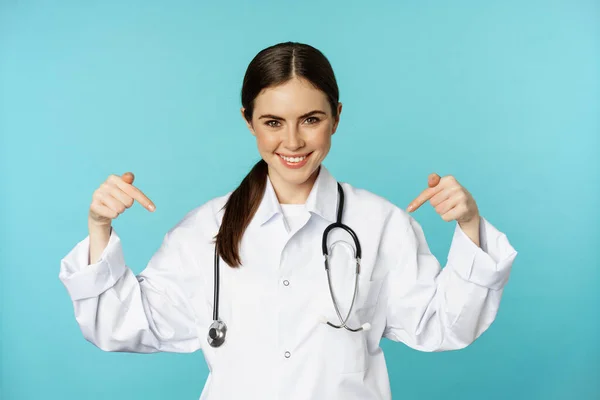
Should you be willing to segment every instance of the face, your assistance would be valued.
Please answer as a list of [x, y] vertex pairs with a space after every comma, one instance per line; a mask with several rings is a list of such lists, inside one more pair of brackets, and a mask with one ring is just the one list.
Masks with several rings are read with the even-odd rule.
[[295, 78], [278, 86], [265, 89], [255, 99], [252, 121], [246, 121], [251, 133], [256, 137], [258, 149], [263, 159], [269, 166], [269, 175], [274, 185], [278, 184], [288, 186], [298, 185], [311, 186], [315, 179], [320, 165], [330, 150], [331, 138], [337, 128], [342, 105], [338, 104], [338, 117], [334, 118], [331, 107], [325, 94], [303, 79]]

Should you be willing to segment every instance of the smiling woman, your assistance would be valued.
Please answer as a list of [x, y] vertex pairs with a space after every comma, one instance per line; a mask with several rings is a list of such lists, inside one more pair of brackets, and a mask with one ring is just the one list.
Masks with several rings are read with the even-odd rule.
[[317, 49], [309, 45], [297, 43], [281, 43], [262, 50], [250, 63], [243, 80], [241, 113], [251, 133], [256, 137], [258, 149], [262, 158], [229, 198], [220, 230], [217, 236], [217, 247], [219, 255], [232, 267], [240, 266], [239, 244], [262, 199], [268, 174], [280, 204], [304, 203], [316, 179], [320, 165], [327, 155], [331, 146], [331, 137], [337, 129], [342, 108], [339, 98], [339, 91], [333, 70], [327, 58]]
[[[474, 341], [494, 322], [516, 253], [505, 236], [481, 216], [473, 197], [454, 177], [431, 175], [427, 189], [409, 205], [412, 212], [428, 200], [444, 220], [457, 222], [445, 269], [431, 253], [421, 227], [410, 214], [379, 196], [346, 183], [338, 183], [323, 165], [338, 127], [342, 108], [332, 66], [321, 52], [310, 45], [287, 42], [264, 49], [250, 63], [243, 81], [241, 114], [256, 142], [261, 158], [236, 189], [195, 208], [167, 233], [161, 246], [142, 273], [135, 276], [125, 261], [119, 237], [110, 222], [137, 201], [154, 211], [152, 201], [132, 185], [134, 175], [112, 176], [94, 193], [88, 221], [90, 234], [62, 260], [60, 277], [71, 297], [77, 320], [85, 337], [103, 350], [148, 353], [160, 351], [183, 352], [202, 350], [211, 371], [200, 399], [269, 399], [390, 400], [390, 383], [380, 341], [385, 337], [422, 351], [460, 350]], [[219, 269], [221, 259], [228, 267]], [[221, 274], [225, 284], [220, 292]]]
[[[229, 198], [216, 243], [216, 258], [221, 257], [232, 267], [238, 267], [240, 263], [239, 250], [244, 231], [250, 223], [263, 198], [265, 181], [269, 180], [283, 210], [286, 204], [304, 204], [314, 186], [319, 170], [331, 147], [331, 137], [338, 127], [342, 106], [338, 99], [338, 88], [332, 68], [325, 56], [312, 46], [296, 43], [282, 43], [261, 51], [249, 65], [242, 90], [242, 105], [241, 113], [251, 133], [256, 137], [258, 149], [262, 158], [256, 166], [256, 173], [251, 172]], [[224, 326], [216, 320], [213, 326], [224, 336]], [[260, 87], [255, 87], [256, 81], [250, 80], [251, 76], [261, 76]], [[295, 218], [286, 213], [286, 219], [293, 224]], [[247, 199], [244, 194], [248, 192], [258, 194]], [[247, 93], [255, 93], [255, 98]]]

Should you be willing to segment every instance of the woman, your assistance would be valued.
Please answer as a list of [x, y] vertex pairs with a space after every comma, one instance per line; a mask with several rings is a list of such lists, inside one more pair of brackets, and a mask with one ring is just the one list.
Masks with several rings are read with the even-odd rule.
[[[493, 322], [516, 253], [503, 234], [480, 216], [474, 198], [452, 177], [430, 176], [429, 187], [408, 206], [411, 212], [428, 200], [445, 221], [458, 221], [444, 270], [430, 252], [420, 225], [406, 212], [378, 196], [345, 183], [339, 185], [323, 165], [342, 111], [333, 70], [324, 55], [312, 46], [284, 42], [261, 51], [250, 63], [243, 82], [241, 111], [249, 129], [256, 139], [261, 158], [236, 190], [193, 209], [167, 235], [143, 272], [136, 277], [125, 264], [120, 239], [110, 223], [136, 200], [153, 212], [154, 205], [133, 183], [133, 174], [111, 175], [93, 195], [88, 221], [89, 233], [61, 262], [60, 277], [72, 299], [75, 315], [85, 338], [104, 351], [150, 352], [193, 352], [201, 348], [211, 371], [200, 399], [390, 399], [389, 375], [379, 341], [383, 336], [422, 351], [438, 351], [464, 348], [482, 334]], [[322, 236], [327, 227], [339, 220], [352, 229], [332, 228], [326, 240], [328, 273], [324, 267]], [[226, 332], [213, 324], [215, 297], [218, 297], [218, 319], [226, 325]], [[361, 253], [356, 261], [353, 233], [357, 236]], [[213, 292], [216, 274], [220, 275], [218, 296]], [[221, 262], [215, 271], [215, 259]]]

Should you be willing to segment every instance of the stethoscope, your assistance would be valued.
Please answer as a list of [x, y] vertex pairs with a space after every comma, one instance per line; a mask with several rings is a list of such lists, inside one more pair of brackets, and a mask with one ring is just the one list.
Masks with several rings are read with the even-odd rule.
[[[324, 231], [322, 241], [322, 248], [330, 295], [337, 315], [341, 324], [336, 324], [329, 322], [324, 316], [322, 321], [331, 327], [339, 329], [342, 328], [352, 332], [367, 331], [372, 327], [369, 323], [365, 323], [357, 328], [352, 328], [348, 326], [347, 322], [352, 312], [358, 291], [358, 286], [360, 271], [361, 253], [362, 255], [360, 243], [356, 234], [351, 228], [342, 223], [342, 215], [344, 207], [344, 191], [338, 182], [338, 201], [336, 222], [329, 225]], [[353, 254], [355, 261], [355, 275], [354, 290], [351, 304], [345, 317], [342, 317], [334, 293], [331, 281], [329, 262], [329, 254], [336, 244], [342, 244], [352, 247], [351, 245], [343, 241], [336, 241], [328, 249], [327, 242], [329, 233], [336, 228], [340, 228], [346, 231], [352, 238], [354, 243]], [[208, 343], [213, 347], [219, 347], [224, 343], [227, 330], [226, 324], [219, 319], [218, 313], [219, 291], [219, 279], [220, 275], [219, 258], [216, 245], [215, 247], [214, 258], [214, 293], [213, 320], [208, 332]]]

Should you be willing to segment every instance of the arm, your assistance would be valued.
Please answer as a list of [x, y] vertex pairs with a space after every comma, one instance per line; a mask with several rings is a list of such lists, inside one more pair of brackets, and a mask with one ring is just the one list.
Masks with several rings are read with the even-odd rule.
[[98, 226], [93, 223], [90, 218], [88, 220], [88, 228], [89, 234], [88, 238], [89, 244], [89, 255], [88, 264], [94, 264], [98, 262], [104, 250], [107, 246], [109, 242], [112, 230], [112, 225], [106, 226]]
[[198, 318], [202, 318], [194, 308], [189, 299], [192, 290], [203, 290], [203, 283], [192, 264], [194, 260], [186, 246], [192, 228], [185, 221], [166, 234], [160, 248], [153, 256], [144, 271], [136, 277], [126, 265], [120, 239], [115, 230], [111, 231], [108, 243], [97, 262], [89, 265], [90, 249], [90, 240], [89, 236], [75, 246], [67, 256], [62, 259], [59, 276], [71, 298], [76, 319], [85, 338], [102, 350], [145, 353], [162, 351], [177, 352], [193, 352], [202, 346], [197, 332]]
[[504, 287], [509, 277], [513, 261], [517, 254], [504, 235], [484, 219], [479, 220], [481, 248], [477, 246], [457, 224], [445, 268], [441, 269], [438, 260], [431, 254], [421, 227], [413, 218], [409, 216], [409, 223], [403, 234], [396, 259], [388, 274], [386, 282], [388, 286], [387, 320], [384, 337], [405, 343], [412, 348], [423, 351], [439, 351], [461, 349], [472, 343], [489, 327], [496, 317]]

